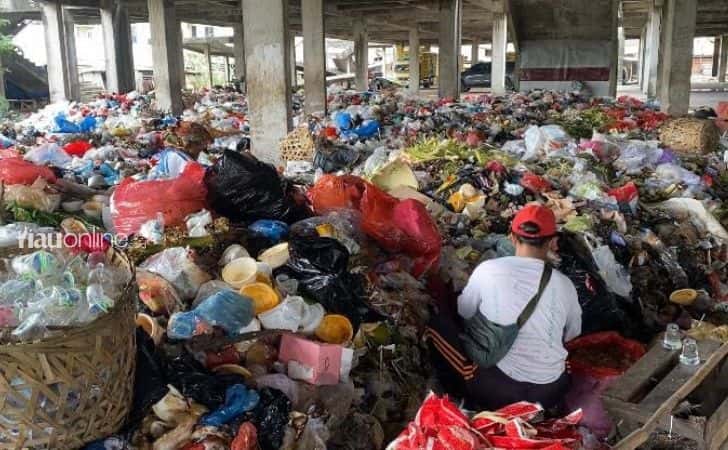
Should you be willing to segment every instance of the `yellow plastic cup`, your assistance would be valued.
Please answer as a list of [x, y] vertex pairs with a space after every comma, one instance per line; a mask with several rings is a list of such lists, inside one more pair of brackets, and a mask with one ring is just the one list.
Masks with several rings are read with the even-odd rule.
[[316, 337], [327, 343], [340, 345], [352, 340], [353, 338], [353, 328], [352, 324], [348, 318], [342, 315], [333, 314], [325, 315], [315, 332]]
[[257, 262], [253, 258], [247, 257], [244, 257], [235, 259], [227, 264], [222, 271], [222, 279], [233, 287], [239, 289], [245, 285], [255, 281], [258, 270]]
[[244, 286], [240, 290], [240, 294], [251, 299], [253, 303], [256, 315], [263, 313], [276, 307], [280, 302], [280, 298], [276, 291], [268, 284], [261, 282], [255, 282]]

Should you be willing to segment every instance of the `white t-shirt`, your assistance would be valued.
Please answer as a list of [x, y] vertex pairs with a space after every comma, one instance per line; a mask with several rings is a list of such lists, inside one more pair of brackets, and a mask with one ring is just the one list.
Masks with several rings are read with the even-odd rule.
[[[553, 270], [552, 275], [534, 312], [519, 333], [511, 349], [496, 366], [515, 381], [546, 384], [556, 381], [565, 370], [565, 361], [568, 354], [562, 342], [573, 339], [581, 333], [581, 311], [576, 290], [572, 282], [560, 272]], [[485, 261], [476, 268], [458, 300], [458, 312], [464, 319], [469, 319], [478, 311], [491, 321], [501, 325], [509, 325], [514, 323], [529, 301], [537, 292], [544, 264], [540, 259], [512, 256]]]

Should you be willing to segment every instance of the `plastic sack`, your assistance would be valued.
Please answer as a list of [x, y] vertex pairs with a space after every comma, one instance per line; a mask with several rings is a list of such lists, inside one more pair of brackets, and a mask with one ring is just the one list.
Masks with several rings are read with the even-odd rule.
[[199, 425], [219, 427], [229, 423], [245, 413], [255, 408], [259, 401], [259, 397], [256, 391], [247, 389], [243, 384], [234, 384], [227, 389], [225, 399], [225, 404], [217, 410], [202, 417]]
[[34, 183], [38, 178], [42, 178], [51, 183], [56, 182], [56, 177], [54, 173], [50, 168], [36, 165], [31, 162], [16, 158], [0, 159], [0, 181], [7, 185], [21, 184], [30, 185]]
[[92, 116], [85, 116], [78, 124], [68, 120], [64, 114], [60, 114], [55, 117], [54, 121], [56, 126], [54, 131], [61, 133], [69, 133], [74, 134], [83, 133], [87, 133], [96, 128], [96, 119]]
[[83, 157], [93, 146], [90, 142], [81, 140], [73, 141], [68, 143], [63, 146], [63, 150], [69, 155], [79, 157]]
[[592, 253], [593, 258], [599, 269], [599, 273], [605, 282], [610, 291], [622, 297], [629, 298], [632, 290], [632, 286], [629, 271], [617, 262], [614, 255], [609, 247], [604, 244], [595, 248]]
[[213, 327], [219, 327], [229, 336], [234, 336], [247, 327], [254, 317], [254, 308], [251, 300], [232, 291], [220, 291], [202, 302], [191, 311], [175, 313], [171, 316], [167, 331], [168, 336], [172, 339], [189, 339], [195, 336], [213, 333]]
[[171, 283], [179, 294], [185, 300], [190, 300], [194, 298], [201, 285], [213, 278], [197, 266], [186, 248], [180, 247], [169, 248], [150, 257], [138, 267], [161, 276]]
[[351, 132], [361, 139], [366, 139], [376, 135], [379, 130], [380, 126], [379, 122], [375, 120], [365, 120], [361, 125], [353, 129]]
[[22, 207], [29, 208], [44, 212], [52, 212], [57, 210], [61, 202], [61, 196], [58, 194], [54, 194], [46, 192], [47, 183], [43, 178], [39, 178], [31, 186], [21, 185], [10, 185], [5, 188], [4, 197], [4, 201], [9, 203], [14, 202]]
[[[565, 347], [569, 354], [568, 360], [571, 366], [572, 372], [591, 376], [598, 379], [606, 378], [621, 375], [628, 367], [614, 367], [613, 362], [631, 366], [646, 353], [645, 347], [639, 342], [622, 337], [619, 333], [612, 331], [607, 331], [582, 336], [566, 343]], [[604, 352], [603, 362], [599, 362], [599, 351]], [[621, 361], [609, 361], [613, 357], [619, 357]]]
[[288, 225], [284, 222], [273, 220], [259, 220], [248, 226], [248, 231], [253, 234], [261, 236], [268, 240], [271, 244], [275, 244], [287, 238], [289, 231]]
[[148, 174], [148, 179], [152, 180], [156, 179], [175, 178], [181, 175], [188, 162], [192, 161], [191, 157], [184, 153], [175, 149], [166, 149], [155, 155], [152, 159], [156, 164]]
[[137, 182], [130, 178], [124, 179], [114, 192], [111, 198], [111, 211], [113, 223], [117, 233], [129, 235], [136, 233], [145, 222], [156, 218], [158, 213], [162, 213], [166, 227], [173, 227], [183, 225], [185, 217], [206, 208], [206, 196], [207, 192], [204, 182], [205, 170], [203, 166], [195, 163], [189, 163], [185, 168], [179, 178], [167, 180], [141, 181]]
[[275, 168], [258, 160], [250, 154], [241, 154], [226, 150], [222, 157], [208, 173], [205, 180], [210, 196], [210, 203], [215, 211], [235, 221], [251, 221], [259, 219], [275, 219], [290, 223], [307, 215], [296, 203], [290, 194], [286, 182], [280, 178]]

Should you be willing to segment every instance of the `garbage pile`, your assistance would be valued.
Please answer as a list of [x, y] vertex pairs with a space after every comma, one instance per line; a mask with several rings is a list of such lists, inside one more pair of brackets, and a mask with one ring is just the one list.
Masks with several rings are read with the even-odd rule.
[[[537, 406], [527, 405], [528, 413], [502, 411], [469, 419], [445, 400], [426, 394], [436, 384], [420, 335], [439, 302], [453, 302], [478, 262], [514, 253], [507, 235], [509, 221], [521, 206], [537, 200], [554, 209], [562, 232], [554, 264], [575, 283], [584, 312], [582, 332], [613, 331], [645, 343], [673, 321], [690, 330], [694, 320], [718, 328], [728, 325], [728, 173], [725, 138], [710, 154], [677, 153], [659, 142], [659, 127], [670, 118], [634, 98], [590, 99], [576, 93], [537, 92], [504, 96], [476, 95], [459, 102], [408, 98], [395, 93], [332, 93], [328, 117], [297, 118], [315, 147], [311, 160], [285, 159], [280, 171], [250, 155], [245, 96], [215, 90], [187, 100], [190, 108], [179, 118], [153, 112], [149, 98], [135, 94], [105, 96], [90, 104], [52, 105], [23, 120], [1, 125], [0, 173], [4, 218], [12, 224], [0, 226], [0, 241], [6, 248], [18, 245], [23, 227], [52, 227], [70, 235], [101, 232], [135, 262], [138, 289], [138, 352], [134, 401], [127, 425], [116, 435], [87, 448], [186, 449], [367, 449], [449, 448], [450, 438], [476, 449], [492, 443], [538, 441], [539, 448], [570, 448], [580, 442], [578, 414], [550, 422], [536, 422]], [[92, 273], [100, 249], [81, 248]], [[58, 283], [66, 283], [65, 258], [53, 275]], [[97, 285], [85, 271], [75, 282]], [[34, 282], [17, 271], [21, 282]]]

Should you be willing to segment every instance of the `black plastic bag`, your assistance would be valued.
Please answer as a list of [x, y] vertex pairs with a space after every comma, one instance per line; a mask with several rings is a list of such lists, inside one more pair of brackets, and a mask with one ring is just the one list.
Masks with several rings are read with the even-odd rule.
[[361, 153], [357, 150], [353, 148], [345, 146], [336, 146], [336, 147], [321, 149], [316, 151], [314, 156], [313, 165], [315, 168], [319, 168], [325, 173], [331, 173], [353, 168], [361, 159]]
[[207, 172], [205, 180], [208, 190], [209, 203], [215, 211], [237, 222], [253, 221], [260, 219], [274, 219], [292, 223], [308, 216], [306, 208], [296, 203], [289, 185], [280, 177], [273, 166], [262, 162], [249, 153], [242, 153], [226, 150], [220, 160]]
[[364, 302], [365, 294], [363, 276], [355, 274], [348, 273], [348, 262], [349, 254], [346, 248], [337, 240], [330, 238], [294, 238], [289, 243], [290, 258], [287, 265], [278, 270], [299, 281], [299, 287], [304, 295], [323, 305], [328, 312], [344, 315], [349, 318], [356, 329], [365, 317], [373, 314]]
[[203, 405], [212, 411], [217, 409], [225, 402], [225, 394], [228, 387], [234, 384], [245, 384], [245, 378], [239, 375], [231, 374], [216, 374], [208, 372], [193, 356], [185, 352], [174, 359], [168, 364], [167, 376], [168, 382], [180, 391], [185, 397], [190, 398]]
[[261, 400], [251, 413], [251, 422], [256, 426], [258, 433], [258, 444], [262, 450], [276, 450], [280, 448], [283, 442], [292, 406], [290, 401], [282, 391], [268, 388], [257, 390]]

